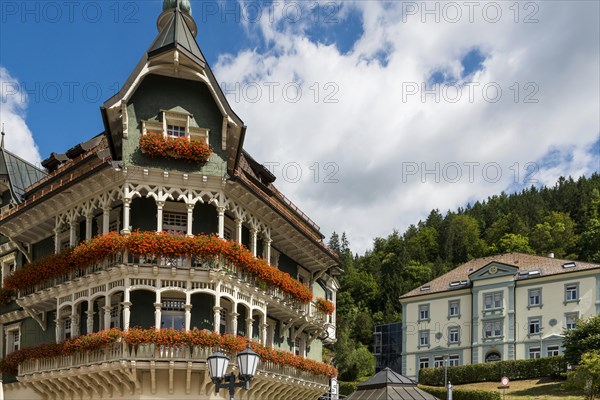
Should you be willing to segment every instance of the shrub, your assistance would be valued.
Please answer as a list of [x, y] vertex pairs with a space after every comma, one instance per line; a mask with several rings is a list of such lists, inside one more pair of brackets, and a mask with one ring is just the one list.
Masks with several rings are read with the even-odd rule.
[[356, 391], [357, 387], [360, 383], [359, 381], [349, 382], [339, 381], [339, 393], [344, 396], [348, 396]]
[[[565, 372], [567, 364], [563, 356], [559, 356], [534, 359], [502, 361], [490, 363], [480, 364], [466, 365], [454, 367], [448, 367], [448, 380], [455, 384], [460, 384], [491, 381], [499, 381], [502, 376], [506, 376], [513, 380], [547, 377], [558, 378]], [[444, 386], [444, 367], [437, 368], [424, 368], [419, 371], [419, 383], [426, 385], [437, 386]]]
[[[453, 396], [453, 400], [501, 400], [501, 396], [499, 392], [470, 389], [457, 388], [453, 388], [452, 392]], [[419, 384], [419, 388], [440, 399], [447, 399], [447, 389], [445, 388], [420, 385]]]

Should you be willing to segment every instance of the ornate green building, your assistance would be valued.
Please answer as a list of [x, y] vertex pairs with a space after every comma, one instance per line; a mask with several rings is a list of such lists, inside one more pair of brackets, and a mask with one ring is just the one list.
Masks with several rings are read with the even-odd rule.
[[0, 300], [3, 387], [5, 399], [125, 398], [219, 399], [207, 371], [206, 357], [218, 347], [232, 355], [249, 340], [262, 358], [250, 390], [237, 395], [245, 399], [303, 400], [316, 398], [329, 391], [329, 380], [336, 375], [335, 368], [322, 362], [323, 345], [334, 343], [338, 258], [324, 243], [318, 226], [274, 187], [275, 176], [242, 149], [247, 127], [230, 106], [196, 42], [197, 27], [188, 1], [165, 0], [157, 24], [159, 33], [119, 92], [101, 107], [105, 132], [62, 153], [53, 153], [38, 168], [2, 148], [0, 152], [0, 190], [2, 194], [0, 221], [0, 259], [3, 279]]

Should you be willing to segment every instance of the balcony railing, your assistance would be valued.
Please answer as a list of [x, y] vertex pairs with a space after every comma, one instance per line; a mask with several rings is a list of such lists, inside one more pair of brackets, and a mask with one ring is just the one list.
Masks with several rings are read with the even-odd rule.
[[244, 270], [238, 269], [235, 265], [220, 258], [203, 259], [198, 257], [180, 257], [174, 258], [156, 257], [146, 258], [134, 257], [125, 251], [106, 258], [83, 269], [76, 270], [19, 292], [19, 298], [27, 296], [47, 289], [115, 268], [132, 266], [156, 268], [157, 272], [162, 270], [213, 271], [222, 271], [238, 279], [242, 282], [260, 288], [271, 298], [283, 304], [286, 308], [315, 319], [320, 323], [330, 322], [327, 315], [318, 309], [315, 300], [305, 305], [289, 294], [285, 292], [276, 286], [270, 285]]
[[[178, 346], [172, 347], [153, 344], [132, 347], [123, 342], [118, 342], [111, 346], [100, 350], [80, 352], [65, 356], [44, 358], [24, 361], [19, 367], [19, 376], [77, 368], [90, 365], [122, 361], [153, 361], [158, 362], [163, 361], [167, 362], [174, 361], [194, 362], [205, 363], [208, 356], [217, 350], [203, 347]], [[270, 361], [261, 361], [259, 365], [259, 371], [294, 377], [299, 379], [324, 385], [328, 385], [328, 378], [323, 376], [289, 366], [276, 364]], [[230, 358], [234, 361], [235, 355], [229, 354]]]

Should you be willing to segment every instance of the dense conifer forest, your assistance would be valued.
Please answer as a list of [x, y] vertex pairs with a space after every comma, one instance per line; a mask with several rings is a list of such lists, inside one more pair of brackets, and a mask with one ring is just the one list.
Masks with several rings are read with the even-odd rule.
[[473, 258], [509, 252], [519, 252], [542, 255], [553, 253], [555, 257], [600, 263], [600, 174], [595, 173], [589, 177], [574, 179], [561, 177], [553, 187], [531, 187], [514, 194], [503, 193], [454, 211], [432, 210], [426, 219], [408, 227], [404, 233], [394, 231], [386, 238], [374, 238], [372, 248], [362, 255], [354, 254], [347, 236], [333, 233], [328, 243], [339, 255], [345, 274], [340, 278], [341, 288], [337, 296], [337, 312], [338, 339], [334, 351], [336, 364], [340, 370], [340, 381], [353, 381], [374, 373], [374, 360], [372, 354], [374, 325], [401, 321], [401, 309], [398, 298], [405, 293]]

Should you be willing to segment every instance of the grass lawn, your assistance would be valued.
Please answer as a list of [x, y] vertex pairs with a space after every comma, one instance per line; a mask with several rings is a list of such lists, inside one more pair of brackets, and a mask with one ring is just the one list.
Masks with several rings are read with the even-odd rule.
[[[550, 381], [546, 379], [530, 379], [532, 380], [510, 381], [510, 388], [506, 390], [506, 400], [533, 400], [537, 399], [542, 400], [584, 400], [583, 393], [563, 389], [563, 381]], [[499, 382], [483, 382], [463, 385], [456, 385], [455, 388], [467, 388], [494, 391], [498, 391]]]

